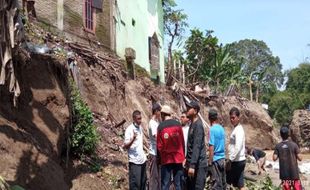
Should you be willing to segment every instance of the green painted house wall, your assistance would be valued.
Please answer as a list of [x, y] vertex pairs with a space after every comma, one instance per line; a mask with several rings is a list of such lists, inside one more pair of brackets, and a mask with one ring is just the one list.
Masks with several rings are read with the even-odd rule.
[[[152, 78], [156, 78], [157, 74], [159, 77], [161, 82], [164, 82], [164, 46], [163, 16], [162, 1], [160, 0], [117, 0], [117, 2], [115, 5], [114, 11], [116, 42], [116, 52], [121, 58], [125, 59], [125, 49], [130, 48], [134, 49], [136, 53], [135, 63], [139, 65], [145, 69], [150, 73]], [[151, 66], [149, 60], [149, 37], [151, 37], [156, 33], [160, 45], [159, 52], [159, 71], [151, 72]]]

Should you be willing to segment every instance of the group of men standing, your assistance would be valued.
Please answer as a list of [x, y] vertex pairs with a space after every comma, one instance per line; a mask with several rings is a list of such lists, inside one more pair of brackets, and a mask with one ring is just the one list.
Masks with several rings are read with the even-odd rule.
[[153, 115], [149, 123], [150, 146], [149, 167], [150, 175], [148, 189], [160, 189], [164, 190], [169, 188], [173, 182], [175, 190], [188, 189], [204, 189], [208, 163], [207, 160], [205, 145], [205, 134], [202, 122], [197, 115], [200, 110], [198, 102], [189, 102], [187, 111], [183, 112], [180, 118], [180, 122], [172, 118], [173, 111], [169, 106], [165, 105], [161, 107], [159, 104], [154, 104], [152, 109]]
[[[202, 120], [199, 117], [200, 106], [197, 102], [193, 101], [187, 104], [187, 110], [181, 114], [180, 121], [172, 118], [173, 110], [167, 105], [161, 106], [157, 103], [152, 106], [152, 117], [149, 123], [149, 128], [150, 144], [148, 162], [148, 168], [146, 165], [147, 158], [143, 150], [143, 134], [141, 124], [141, 112], [137, 111], [133, 111], [133, 123], [126, 130], [125, 135], [124, 148], [128, 149], [129, 167], [129, 184], [130, 190], [142, 190], [146, 189], [153, 190], [167, 190], [173, 185], [176, 190], [204, 190], [208, 171], [211, 171], [212, 177], [212, 189], [221, 190], [226, 189], [226, 182], [242, 189], [244, 188], [243, 173], [245, 165], [245, 140], [243, 128], [239, 123], [240, 112], [237, 108], [233, 108], [230, 112], [231, 121], [235, 128], [230, 138], [229, 153], [229, 158], [231, 162], [228, 164], [230, 168], [226, 168], [225, 157], [225, 130], [220, 124], [217, 111], [213, 109], [209, 110], [209, 120], [212, 126], [207, 139]], [[207, 158], [206, 139], [209, 141], [209, 159]], [[147, 169], [149, 170], [148, 183], [146, 177]]]
[[[173, 110], [167, 105], [161, 106], [155, 103], [152, 108], [152, 117], [149, 123], [150, 146], [149, 150], [148, 167], [147, 164], [147, 158], [143, 148], [143, 133], [141, 125], [142, 118], [141, 112], [137, 110], [133, 112], [133, 123], [126, 130], [125, 135], [125, 139], [123, 147], [128, 150], [129, 168], [129, 190], [169, 190], [173, 185], [176, 190], [204, 190], [205, 184], [208, 173], [211, 173], [211, 190], [226, 190], [226, 184], [232, 185], [241, 190], [245, 189], [244, 184], [244, 171], [246, 163], [245, 133], [240, 121], [240, 111], [234, 106], [229, 113], [231, 122], [233, 129], [229, 138], [228, 155], [226, 159], [225, 152], [225, 131], [219, 120], [217, 111], [213, 109], [209, 110], [208, 117], [211, 127], [207, 135], [209, 151], [208, 159], [205, 143], [206, 136], [202, 121], [199, 117], [200, 106], [197, 102], [193, 101], [187, 104], [187, 110], [182, 113], [179, 121], [172, 117]], [[282, 189], [287, 190], [292, 188], [295, 190], [301, 190], [302, 186], [299, 176], [297, 160], [301, 161], [300, 151], [296, 143], [289, 140], [289, 127], [281, 127], [280, 132], [283, 141], [276, 145], [273, 157], [274, 161], [279, 159], [280, 171], [280, 178], [282, 181]], [[247, 152], [252, 155], [259, 161], [259, 171], [264, 170], [265, 153], [251, 148]], [[147, 179], [146, 170], [149, 170], [148, 183], [146, 183]]]

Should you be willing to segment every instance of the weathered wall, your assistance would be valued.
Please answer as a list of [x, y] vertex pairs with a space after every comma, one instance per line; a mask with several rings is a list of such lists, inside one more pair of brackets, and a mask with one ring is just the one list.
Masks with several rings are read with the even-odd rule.
[[38, 19], [46, 23], [48, 23], [56, 27], [57, 27], [57, 0], [37, 0], [35, 4], [35, 7]]
[[110, 22], [112, 18], [111, 11], [111, 5], [110, 0], [104, 0], [103, 3], [103, 10], [101, 11], [97, 10], [97, 16], [96, 31], [95, 33], [99, 41], [111, 48], [111, 40], [113, 36], [112, 35], [110, 31], [111, 31], [111, 24]]
[[[95, 30], [92, 32], [86, 31], [84, 28], [84, 17], [83, 19], [84, 11], [84, 1], [78, 0], [37, 0], [35, 4], [38, 20], [51, 25], [56, 28], [62, 30], [68, 39], [75, 41], [84, 42], [95, 41], [99, 41], [101, 45], [105, 46], [107, 49], [111, 48], [111, 33], [110, 31], [111, 25], [110, 23], [111, 17], [110, 8], [111, 10], [110, 0], [103, 0], [103, 9], [101, 10], [95, 9]], [[60, 22], [59, 19], [63, 19]]]
[[[159, 73], [155, 73], [155, 74], [159, 74], [161, 80], [163, 83], [165, 79], [164, 72], [164, 27], [163, 12], [162, 1], [155, 0], [148, 0], [148, 15], [149, 13], [148, 20], [148, 35], [151, 36], [156, 32], [159, 42], [160, 46], [159, 51], [159, 58], [160, 68]], [[156, 76], [152, 76], [152, 72], [150, 76], [154, 77]]]

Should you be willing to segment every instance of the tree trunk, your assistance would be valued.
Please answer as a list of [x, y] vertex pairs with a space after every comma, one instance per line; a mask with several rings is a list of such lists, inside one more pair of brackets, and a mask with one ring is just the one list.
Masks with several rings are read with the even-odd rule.
[[174, 40], [174, 36], [172, 36], [171, 39], [170, 43], [169, 41], [168, 52], [168, 64], [167, 68], [168, 70], [167, 75], [167, 79], [166, 84], [167, 86], [171, 86], [173, 82], [172, 71], [173, 73], [174, 67], [173, 69], [172, 58], [172, 47]]
[[220, 83], [219, 78], [217, 76], [216, 83], [216, 93], [218, 94]]
[[185, 86], [186, 81], [185, 78], [185, 66], [186, 65], [182, 64], [182, 80], [183, 78], [182, 82]]
[[177, 71], [176, 73], [177, 68], [176, 65], [176, 60], [174, 58], [173, 63], [173, 69], [172, 76], [176, 76]]
[[256, 94], [256, 102], [258, 102], [259, 98], [259, 89], [260, 85], [258, 84], [257, 83]]
[[252, 88], [252, 81], [250, 78], [249, 83], [249, 89], [250, 97], [250, 101], [253, 101], [253, 97]]

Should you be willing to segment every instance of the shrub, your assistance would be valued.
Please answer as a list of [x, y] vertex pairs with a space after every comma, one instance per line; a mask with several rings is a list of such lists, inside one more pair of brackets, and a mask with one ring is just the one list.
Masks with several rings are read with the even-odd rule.
[[246, 183], [246, 187], [250, 190], [281, 190], [280, 187], [276, 187], [272, 182], [271, 178], [268, 175], [267, 177], [263, 179], [265, 180], [259, 181], [259, 183], [254, 183], [247, 181]]
[[83, 155], [89, 155], [95, 152], [96, 146], [99, 140], [99, 136], [96, 129], [95, 125], [93, 123], [93, 117], [92, 113], [86, 104], [82, 99], [80, 93], [73, 80], [70, 78], [71, 95], [72, 111], [72, 125], [70, 139], [70, 144], [71, 152], [76, 156], [80, 157]]

